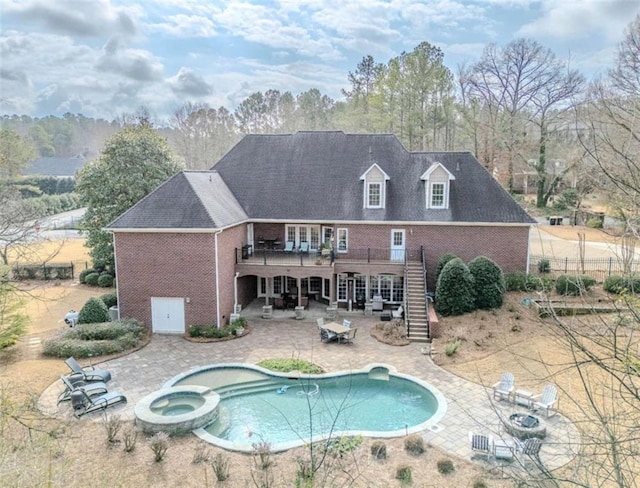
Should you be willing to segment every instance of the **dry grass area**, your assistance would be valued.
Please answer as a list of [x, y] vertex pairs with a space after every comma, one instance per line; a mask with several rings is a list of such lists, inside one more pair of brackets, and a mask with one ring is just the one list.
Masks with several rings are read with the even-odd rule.
[[39, 263], [43, 262], [54, 263], [66, 263], [74, 261], [82, 261], [88, 263], [92, 263], [88, 253], [88, 248], [84, 246], [85, 239], [77, 238], [62, 240], [41, 240], [31, 246], [27, 249], [21, 248], [16, 251], [9, 251], [9, 260], [11, 264], [22, 263]]
[[[309, 450], [299, 448], [273, 456], [274, 466], [268, 471], [260, 470], [253, 456], [223, 451], [208, 445], [192, 435], [171, 439], [165, 460], [156, 463], [147, 440], [141, 435], [133, 452], [125, 452], [121, 440], [126, 424], [118, 435], [119, 442], [109, 444], [102, 421], [65, 422], [49, 419], [34, 424], [58, 428], [55, 436], [42, 435], [35, 431], [29, 438], [20, 425], [0, 423], [4, 448], [0, 447], [0, 477], [6, 487], [40, 486], [145, 487], [211, 487], [215, 486], [238, 487], [294, 487], [299, 463], [309, 459]], [[563, 370], [569, 358], [558, 345], [548, 322], [540, 320], [532, 310], [521, 303], [522, 298], [531, 294], [509, 294], [503, 309], [496, 311], [480, 311], [460, 317], [441, 318], [443, 336], [433, 343], [436, 363], [460, 376], [479, 383], [493, 382], [503, 370], [515, 373], [517, 386], [536, 391], [543, 380], [548, 379], [558, 384], [564, 395], [580, 396], [584, 394], [572, 375]], [[385, 487], [402, 485], [395, 477], [397, 467], [405, 463], [412, 467], [413, 487], [472, 486], [475, 480], [482, 479], [491, 487], [511, 486], [510, 482], [500, 479], [500, 472], [483, 471], [480, 464], [449, 457], [431, 446], [417, 458], [405, 452], [403, 439], [385, 440], [388, 456], [386, 460], [377, 460], [371, 454], [371, 439], [365, 439], [355, 451], [339, 456], [329, 456], [316, 478], [316, 486]], [[0, 352], [0, 400], [18, 410], [21, 400], [38, 394], [65, 372], [66, 366], [59, 360], [46, 359], [29, 348], [26, 340], [11, 352]], [[60, 321], [69, 308], [80, 308], [88, 297], [102, 294], [106, 290], [67, 283], [32, 284], [24, 284], [34, 298], [28, 301], [27, 311], [31, 317], [30, 333], [42, 337], [65, 325]], [[211, 464], [215, 454], [221, 454], [229, 464], [229, 480], [218, 483]], [[454, 473], [444, 476], [437, 471], [436, 462], [449, 458], [456, 468]], [[460, 348], [452, 357], [444, 354], [445, 342], [460, 339]], [[569, 401], [561, 401], [561, 410], [570, 416], [576, 414]], [[194, 457], [209, 457], [207, 462], [194, 463]], [[77, 253], [80, 240], [70, 242]]]

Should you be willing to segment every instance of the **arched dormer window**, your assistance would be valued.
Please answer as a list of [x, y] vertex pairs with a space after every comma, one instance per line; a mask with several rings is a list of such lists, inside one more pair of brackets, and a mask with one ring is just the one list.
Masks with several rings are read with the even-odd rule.
[[370, 166], [360, 178], [364, 182], [363, 193], [363, 207], [365, 208], [374, 209], [385, 208], [386, 200], [386, 182], [391, 178], [375, 163]]
[[449, 209], [450, 182], [456, 177], [450, 172], [439, 162], [434, 162], [424, 174], [419, 178], [425, 182], [426, 209]]

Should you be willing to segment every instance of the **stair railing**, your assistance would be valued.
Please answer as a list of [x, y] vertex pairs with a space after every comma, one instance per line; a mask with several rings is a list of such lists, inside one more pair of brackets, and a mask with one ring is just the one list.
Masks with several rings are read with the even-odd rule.
[[423, 281], [425, 297], [425, 310], [427, 329], [427, 335], [430, 340], [431, 337], [430, 325], [429, 314], [429, 303], [431, 299], [427, 292], [427, 278], [426, 261], [424, 249], [424, 246], [421, 246], [421, 258]]
[[408, 260], [405, 252], [404, 267], [403, 294], [403, 302], [404, 319], [406, 324], [407, 332], [407, 338], [409, 338], [411, 334], [410, 320], [408, 302]]

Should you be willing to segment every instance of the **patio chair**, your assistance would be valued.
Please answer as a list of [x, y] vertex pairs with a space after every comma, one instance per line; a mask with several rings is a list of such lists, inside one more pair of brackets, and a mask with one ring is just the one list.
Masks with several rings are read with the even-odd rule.
[[343, 319], [343, 327], [350, 328], [351, 328], [351, 320]]
[[540, 395], [536, 395], [533, 397], [532, 408], [535, 410], [544, 410], [547, 417], [549, 417], [550, 409], [555, 411], [554, 406], [558, 401], [557, 390], [556, 386], [552, 384], [547, 384]]
[[321, 328], [320, 331], [321, 342], [330, 342], [335, 341], [338, 339], [338, 335], [332, 332], [327, 330], [328, 329]]
[[70, 400], [72, 392], [78, 389], [84, 390], [89, 396], [107, 393], [108, 389], [105, 383], [101, 382], [86, 382], [83, 376], [79, 375], [73, 375], [67, 376], [61, 375], [61, 380], [64, 386], [64, 390], [58, 395], [57, 404], [61, 403], [61, 402]]
[[293, 252], [294, 248], [294, 241], [286, 241], [284, 252], [289, 252], [289, 253]]
[[500, 381], [496, 383], [492, 386], [494, 399], [500, 400], [505, 399], [509, 400], [512, 392], [514, 388], [514, 376], [511, 372], [506, 372], [502, 374]]
[[403, 307], [401, 304], [396, 310], [392, 311], [392, 317], [395, 319], [403, 319], [404, 312]]
[[542, 445], [542, 440], [536, 437], [532, 437], [525, 440], [521, 440], [514, 438], [516, 445], [516, 456], [520, 463], [523, 464], [526, 462], [525, 456], [531, 459], [536, 463], [541, 464], [540, 456], [540, 452]]
[[299, 250], [300, 253], [308, 253], [309, 251], [309, 243], [305, 241], [304, 241], [300, 243]]
[[70, 396], [74, 410], [74, 416], [78, 418], [83, 415], [99, 410], [105, 410], [109, 407], [122, 403], [126, 403], [127, 401], [126, 397], [121, 393], [117, 391], [109, 392], [102, 395], [91, 397], [83, 389], [78, 389], [73, 391]]
[[470, 431], [468, 435], [471, 443], [471, 447], [472, 451], [489, 456], [491, 452], [492, 439], [488, 436], [480, 434], [476, 434]]
[[494, 459], [502, 459], [510, 461], [514, 459], [517, 448], [513, 441], [501, 439], [495, 440], [491, 437], [491, 454]]
[[106, 383], [111, 379], [111, 373], [105, 370], [97, 369], [91, 366], [85, 368], [81, 367], [77, 361], [73, 357], [69, 357], [65, 362], [74, 374], [80, 374], [84, 376], [84, 380], [88, 382], [98, 381]]
[[318, 329], [320, 330], [324, 328], [324, 318], [320, 317], [321, 318], [317, 318], [316, 321]]
[[353, 339], [354, 341], [358, 328], [356, 327], [352, 328], [350, 328], [349, 331], [339, 336], [339, 342], [350, 344], [353, 344]]

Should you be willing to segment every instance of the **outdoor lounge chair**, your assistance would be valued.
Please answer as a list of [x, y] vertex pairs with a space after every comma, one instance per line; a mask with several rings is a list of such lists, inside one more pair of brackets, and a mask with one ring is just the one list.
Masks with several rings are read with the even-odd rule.
[[84, 380], [88, 382], [99, 381], [106, 383], [111, 379], [111, 373], [105, 370], [97, 369], [92, 366], [86, 368], [82, 368], [79, 364], [73, 357], [69, 357], [65, 362], [74, 374], [81, 374], [84, 376]]
[[522, 465], [527, 460], [522, 457], [524, 456], [528, 457], [538, 464], [541, 464], [540, 457], [540, 453], [542, 442], [538, 437], [533, 437], [522, 441], [516, 438], [514, 438], [516, 445], [516, 456]]
[[309, 251], [309, 243], [305, 241], [304, 241], [300, 243], [299, 250], [300, 253], [308, 253]]
[[83, 376], [79, 375], [73, 375], [67, 376], [61, 375], [61, 380], [65, 388], [59, 395], [58, 398], [57, 403], [70, 400], [72, 392], [78, 389], [81, 389], [90, 396], [103, 394], [108, 392], [108, 389], [105, 383], [101, 382], [86, 382]]
[[509, 400], [512, 392], [514, 388], [514, 376], [511, 372], [506, 372], [502, 374], [500, 381], [492, 386], [494, 399], [500, 400], [505, 399]]
[[294, 241], [286, 241], [284, 252], [293, 252], [294, 248]]
[[544, 410], [547, 417], [549, 417], [549, 410], [556, 410], [552, 407], [557, 403], [558, 399], [557, 394], [557, 389], [555, 385], [551, 384], [546, 384], [541, 394], [533, 397], [532, 408], [535, 410]]
[[126, 403], [127, 401], [126, 397], [121, 393], [117, 391], [109, 392], [102, 395], [91, 397], [83, 389], [76, 389], [70, 395], [72, 404], [74, 408], [74, 416], [78, 418], [83, 415], [99, 410], [105, 410], [109, 407], [122, 403]]
[[471, 443], [471, 447], [472, 451], [489, 456], [491, 453], [491, 449], [492, 439], [488, 436], [480, 434], [474, 434], [473, 432], [469, 432], [469, 440]]

